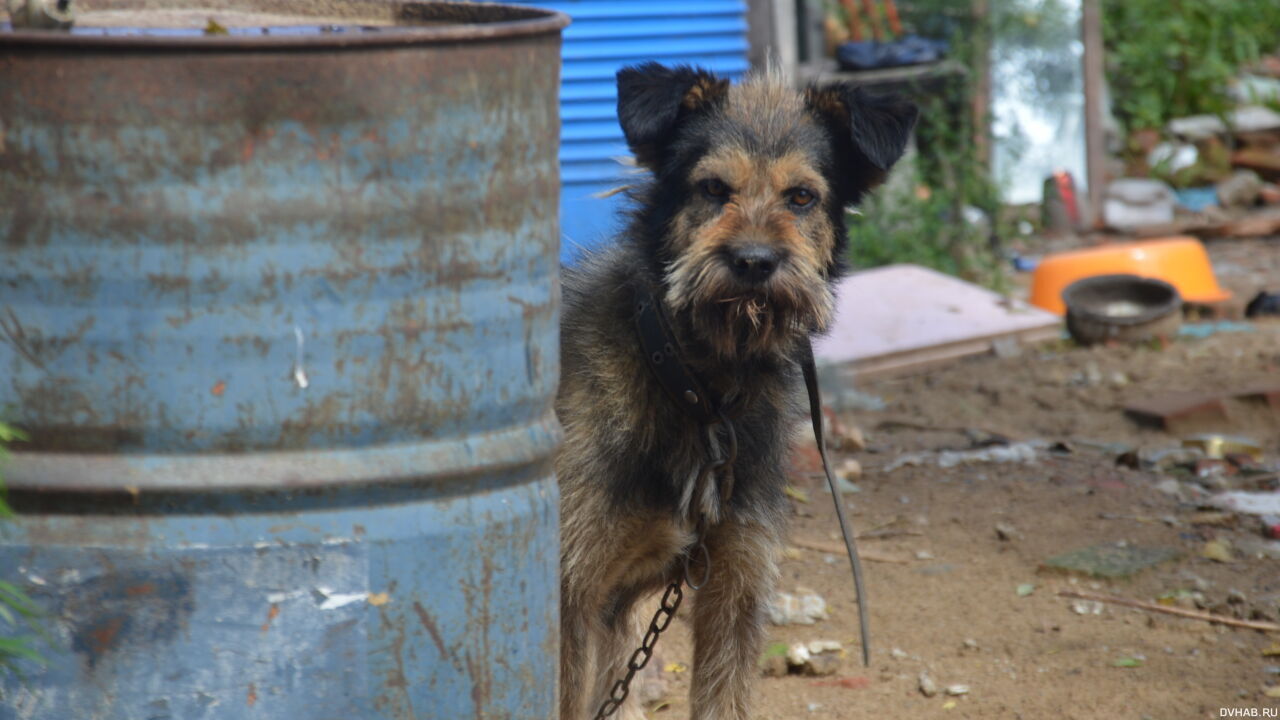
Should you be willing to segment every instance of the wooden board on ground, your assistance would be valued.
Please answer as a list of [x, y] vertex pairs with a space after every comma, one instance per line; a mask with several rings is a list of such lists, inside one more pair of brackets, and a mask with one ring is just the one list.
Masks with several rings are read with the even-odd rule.
[[814, 344], [818, 365], [833, 366], [860, 379], [907, 374], [966, 356], [988, 353], [995, 348], [1015, 350], [1019, 345], [1058, 338], [1063, 331], [1060, 317], [948, 275], [915, 265], [896, 265], [856, 273], [841, 281], [837, 290], [838, 306], [836, 320], [830, 333]]

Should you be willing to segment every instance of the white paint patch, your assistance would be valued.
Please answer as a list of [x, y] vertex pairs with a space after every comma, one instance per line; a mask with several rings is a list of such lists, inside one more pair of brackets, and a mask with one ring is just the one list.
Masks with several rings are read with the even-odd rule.
[[353, 603], [367, 600], [369, 593], [362, 592], [360, 593], [324, 593], [328, 596], [323, 603], [319, 606], [321, 610], [331, 610], [343, 607]]
[[267, 602], [275, 604], [306, 596], [309, 592], [303, 588], [295, 591], [267, 593]]
[[293, 370], [293, 378], [298, 387], [302, 389], [308, 388], [309, 382], [303, 366], [305, 343], [305, 338], [303, 332], [299, 326], [295, 325], [293, 329], [296, 343], [296, 351], [295, 362]]

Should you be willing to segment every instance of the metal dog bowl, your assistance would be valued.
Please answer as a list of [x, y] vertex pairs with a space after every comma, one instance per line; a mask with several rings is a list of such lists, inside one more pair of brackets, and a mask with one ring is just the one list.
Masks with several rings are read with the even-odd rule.
[[1177, 289], [1162, 280], [1126, 274], [1114, 274], [1090, 277], [1074, 282], [1063, 291], [1062, 297], [1067, 309], [1067, 327], [1072, 337], [1083, 346], [1106, 342], [1138, 342], [1176, 333], [1181, 323], [1182, 299]]

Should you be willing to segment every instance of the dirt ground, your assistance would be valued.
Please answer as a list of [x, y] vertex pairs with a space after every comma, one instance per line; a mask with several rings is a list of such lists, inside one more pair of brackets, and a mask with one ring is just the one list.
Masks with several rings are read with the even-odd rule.
[[[839, 543], [829, 496], [814, 473], [811, 451], [798, 450], [791, 484], [809, 494], [808, 502], [794, 501], [793, 544], [782, 561], [782, 591], [813, 590], [827, 599], [832, 616], [814, 625], [770, 627], [770, 643], [835, 639], [848, 649], [836, 676], [762, 678], [757, 685], [756, 718], [973, 718], [1168, 719], [1236, 716], [1277, 717], [1280, 701], [1265, 692], [1280, 683], [1280, 656], [1263, 655], [1280, 637], [1112, 605], [1078, 611], [1058, 590], [1075, 589], [1152, 601], [1164, 594], [1182, 593], [1178, 605], [1247, 618], [1280, 621], [1280, 541], [1265, 540], [1253, 516], [1209, 516], [1195, 499], [1200, 490], [1253, 489], [1275, 482], [1265, 474], [1202, 480], [1176, 469], [1117, 465], [1117, 457], [1130, 448], [1146, 452], [1179, 445], [1179, 435], [1138, 425], [1121, 410], [1127, 402], [1173, 390], [1220, 390], [1280, 380], [1280, 321], [1253, 323], [1253, 332], [1222, 332], [1203, 339], [1181, 339], [1165, 347], [1083, 349], [1064, 342], [1025, 350], [1019, 357], [980, 357], [919, 376], [869, 384], [859, 389], [886, 402], [883, 410], [851, 412], [842, 418], [867, 434], [865, 451], [836, 453], [836, 465], [853, 456], [864, 467], [855, 492], [844, 496], [860, 531], [870, 597], [872, 663], [865, 669], [859, 661], [856, 606], [844, 557], [797, 546]], [[1175, 549], [1180, 557], [1123, 579], [1103, 580], [1046, 570], [1042, 563], [1056, 554], [1102, 543]], [[1260, 287], [1280, 288], [1280, 239], [1219, 242], [1210, 249], [1221, 281], [1245, 301]], [[974, 448], [995, 438], [1065, 443], [1056, 452], [1042, 447], [1032, 463], [975, 464], [943, 469], [931, 465], [885, 468], [909, 452]], [[687, 623], [680, 621], [659, 646], [666, 697], [649, 711], [649, 718], [684, 718], [691, 656]], [[1265, 444], [1264, 462], [1274, 471], [1280, 461], [1280, 422], [1255, 411], [1217, 430], [1248, 435]], [[1210, 539], [1229, 542], [1228, 563], [1201, 556]], [[917, 678], [926, 671], [941, 690], [933, 698], [922, 695]], [[942, 689], [955, 684], [968, 685], [968, 693], [950, 697]], [[1014, 530], [1008, 540], [997, 537], [997, 523]]]

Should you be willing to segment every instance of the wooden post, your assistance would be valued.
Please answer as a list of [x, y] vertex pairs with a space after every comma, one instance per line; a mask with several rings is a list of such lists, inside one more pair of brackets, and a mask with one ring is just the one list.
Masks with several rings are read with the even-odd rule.
[[787, 78], [795, 79], [798, 62], [796, 6], [796, 0], [749, 0], [747, 7], [749, 58], [751, 66], [756, 69], [765, 69], [770, 61], [780, 64]]
[[1106, 182], [1106, 156], [1104, 122], [1103, 91], [1105, 80], [1100, 0], [1082, 0], [1083, 74], [1086, 158], [1088, 197], [1088, 215], [1087, 226], [1096, 229], [1103, 226], [1103, 193]]
[[974, 44], [973, 75], [970, 80], [971, 84], [973, 131], [977, 158], [985, 167], [990, 167], [991, 159], [991, 149], [989, 139], [989, 133], [991, 94], [991, 56], [992, 36], [989, 0], [974, 0], [972, 11], [977, 29], [972, 38]]

